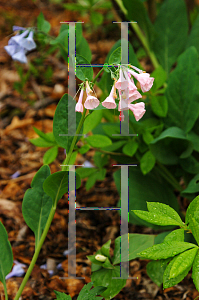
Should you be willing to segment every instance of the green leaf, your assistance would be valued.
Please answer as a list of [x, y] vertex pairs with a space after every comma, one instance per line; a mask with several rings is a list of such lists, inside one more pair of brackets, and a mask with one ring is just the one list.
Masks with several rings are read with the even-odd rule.
[[39, 16], [37, 18], [37, 25], [38, 29], [46, 33], [48, 33], [50, 30], [51, 26], [49, 22], [45, 20], [44, 16], [42, 12], [40, 12]]
[[[129, 252], [128, 254], [128, 249], [125, 249], [122, 254], [121, 251], [121, 236], [115, 239], [115, 243], [114, 254], [112, 261], [114, 265], [115, 265], [121, 262], [124, 262], [132, 260], [139, 257], [138, 256], [137, 253], [142, 251], [146, 249], [154, 244], [154, 241], [155, 235], [135, 234], [130, 234], [122, 235], [127, 237], [125, 238], [129, 238]], [[123, 238], [122, 241], [123, 243]]]
[[192, 275], [193, 281], [197, 290], [199, 291], [199, 252], [197, 252], [197, 253], [194, 260], [192, 270]]
[[76, 44], [76, 54], [83, 56], [88, 62], [91, 62], [92, 56], [92, 54], [88, 43], [86, 39], [82, 36], [81, 43], [80, 42], [77, 46]]
[[161, 87], [162, 87], [166, 80], [167, 76], [166, 72], [165, 71], [162, 67], [161, 64], [159, 67], [154, 70], [151, 74], [151, 77], [155, 78], [155, 79], [152, 86], [151, 91], [152, 92], [154, 93], [156, 91]]
[[88, 152], [90, 148], [91, 147], [87, 144], [84, 145], [78, 150], [80, 154], [84, 154]]
[[[154, 225], [137, 217], [132, 210], [147, 210], [146, 198], [148, 202], [154, 202], [154, 201], [167, 204], [172, 207], [178, 212], [179, 210], [179, 205], [171, 187], [164, 181], [159, 177], [158, 179], [154, 170], [144, 176], [137, 167], [129, 167], [129, 184], [128, 182], [129, 190], [129, 221], [133, 224], [150, 227], [153, 228], [160, 229], [159, 225]], [[120, 195], [121, 177], [121, 170], [117, 170], [113, 175], [115, 183]], [[171, 227], [164, 225], [164, 230], [171, 230]], [[118, 206], [121, 206], [119, 201]], [[153, 192], [148, 193], [152, 190]]]
[[5, 294], [7, 294], [6, 283], [5, 278], [11, 270], [13, 263], [13, 257], [11, 245], [8, 239], [8, 235], [4, 226], [0, 220], [0, 235], [1, 239], [0, 246], [0, 281], [3, 283], [4, 287]]
[[44, 181], [51, 175], [49, 166], [43, 165], [35, 175], [31, 183], [31, 189], [26, 190], [22, 204], [22, 211], [24, 219], [26, 223], [35, 234], [35, 249], [38, 244], [47, 221], [50, 211], [52, 207], [52, 202], [51, 195], [44, 192], [43, 185]]
[[102, 112], [101, 110], [97, 110], [95, 111], [94, 111], [87, 116], [84, 122], [83, 134], [86, 134], [91, 131], [101, 122], [102, 116]]
[[198, 152], [199, 152], [199, 135], [198, 135], [192, 131], [188, 133], [187, 137], [193, 144], [194, 149], [193, 147], [193, 149]]
[[[65, 193], [68, 193], [68, 171], [60, 171], [50, 175], [44, 182], [43, 185], [44, 192], [52, 198], [53, 202], [53, 206], [56, 206], [57, 203], [62, 197]], [[76, 176], [76, 181], [75, 179], [76, 185], [76, 189], [80, 188], [81, 182], [80, 178], [77, 173]], [[72, 182], [71, 185], [73, 184]]]
[[110, 55], [108, 63], [109, 65], [116, 64], [120, 64], [121, 62], [121, 47], [119, 47], [115, 50], [114, 50], [112, 54]]
[[139, 0], [133, 0], [129, 1], [127, 0], [123, 0], [122, 2], [127, 10], [127, 17], [129, 21], [137, 21], [137, 22], [146, 35], [150, 43], [153, 38], [154, 36], [154, 31], [153, 26], [149, 18], [145, 7], [143, 3]]
[[102, 286], [107, 287], [107, 290], [100, 294], [106, 299], [111, 299], [120, 292], [123, 287], [124, 287], [126, 283], [126, 279], [113, 279], [113, 277], [120, 277], [126, 278], [127, 276], [126, 272], [124, 268], [121, 268], [121, 270], [122, 276], [120, 276], [120, 266], [115, 266], [115, 268], [113, 269], [105, 269], [103, 268], [97, 271], [93, 272], [91, 276], [91, 280], [94, 281], [94, 286]]
[[173, 286], [177, 284], [184, 279], [184, 278], [188, 273], [190, 269], [188, 266], [185, 271], [176, 277], [174, 278], [170, 278], [170, 271], [177, 258], [176, 256], [168, 265], [164, 273], [163, 278], [163, 288], [165, 289]]
[[76, 172], [80, 177], [82, 179], [88, 177], [92, 174], [97, 172], [97, 169], [95, 168], [86, 168], [80, 167], [82, 168], [78, 168], [77, 167]]
[[126, 140], [122, 140], [122, 141], [113, 142], [110, 146], [100, 148], [103, 150], [107, 151], [112, 152], [119, 149], [125, 144], [126, 144]]
[[104, 179], [106, 175], [106, 170], [107, 169], [103, 168], [98, 171], [90, 175], [86, 183], [86, 188], [87, 192], [93, 185], [94, 187], [95, 182], [98, 180], [104, 180]]
[[199, 42], [198, 38], [199, 34], [199, 15], [198, 15], [193, 25], [190, 33], [187, 40], [186, 47], [187, 48], [188, 48], [191, 46], [197, 47], [196, 48], [199, 53]]
[[137, 254], [140, 256], [146, 259], [158, 260], [159, 259], [166, 259], [170, 257], [174, 257], [176, 255], [185, 251], [189, 249], [196, 248], [198, 247], [194, 244], [189, 243], [185, 242], [181, 242], [175, 241], [177, 242], [164, 242], [160, 244], [154, 245], [151, 247]]
[[173, 64], [175, 63], [178, 56], [183, 50], [185, 46], [186, 41], [188, 32], [188, 22], [186, 8], [185, 4], [183, 0], [175, 0], [177, 1], [170, 0], [166, 0], [161, 6], [159, 13], [154, 24], [156, 32], [156, 37], [153, 44], [153, 49], [160, 63], [165, 70], [167, 74], [168, 74]]
[[101, 25], [103, 21], [103, 15], [99, 12], [95, 11], [91, 11], [90, 18], [92, 23], [96, 25]]
[[99, 152], [96, 151], [94, 155], [94, 159], [93, 157], [95, 165], [95, 166], [99, 168], [100, 169], [104, 167], [108, 162], [109, 161], [108, 159], [108, 155], [103, 153]]
[[199, 191], [199, 174], [197, 174], [189, 183], [186, 189], [181, 192], [181, 195], [185, 196], [191, 194], [198, 193]]
[[53, 132], [47, 133], [45, 133], [41, 131], [35, 127], [33, 126], [34, 131], [43, 139], [48, 142], [53, 143], [51, 142], [55, 142], [55, 139], [53, 135]]
[[57, 298], [55, 299], [60, 300], [72, 300], [71, 296], [69, 295], [64, 294], [66, 293], [59, 292], [54, 290], [54, 294], [55, 293]]
[[164, 238], [164, 242], [173, 242], [177, 241], [182, 242], [184, 241], [184, 229], [179, 229], [175, 230], [170, 233]]
[[199, 173], [199, 162], [192, 156], [190, 156], [184, 159], [180, 159], [180, 161], [179, 162], [183, 169], [188, 172], [192, 174], [194, 174]]
[[164, 96], [151, 96], [151, 106], [152, 110], [154, 113], [155, 114], [159, 117], [166, 117], [168, 110], [168, 102], [166, 97]]
[[196, 255], [198, 251], [198, 248], [194, 248], [189, 250], [188, 250], [178, 255], [175, 260], [170, 270], [170, 278], [174, 278], [180, 275], [181, 274], [188, 268], [190, 269], [192, 265]]
[[148, 146], [154, 139], [153, 135], [148, 131], [144, 131], [146, 132], [143, 132], [142, 137], [144, 141]]
[[107, 241], [101, 248], [101, 252], [102, 254], [103, 255], [109, 258], [110, 259], [111, 259], [110, 254], [110, 250], [111, 240]]
[[147, 274], [153, 282], [159, 286], [160, 287], [163, 282], [163, 275], [165, 270], [167, 266], [168, 261], [170, 261], [170, 257], [169, 259], [165, 260], [152, 261], [147, 264], [146, 268]]
[[193, 149], [193, 145], [187, 138], [183, 130], [177, 127], [170, 127], [164, 131], [155, 139], [151, 142], [149, 146], [152, 153], [160, 163], [165, 164], [171, 165], [178, 164], [180, 158], [183, 158], [183, 156], [187, 157], [192, 153]]
[[122, 150], [124, 154], [125, 154], [131, 157], [135, 154], [138, 148], [138, 143], [133, 140], [129, 140], [124, 146]]
[[101, 135], [97, 134], [90, 136], [86, 138], [87, 143], [93, 147], [99, 148], [108, 146], [112, 144], [112, 143], [111, 139], [106, 136]]
[[189, 228], [190, 228], [193, 235], [195, 239], [199, 246], [199, 208], [197, 208], [197, 210], [192, 217], [192, 215], [190, 215], [189, 220]]
[[185, 223], [188, 224], [190, 223], [191, 219], [192, 215], [193, 217], [196, 210], [197, 211], [199, 207], [199, 196], [197, 196], [189, 205], [186, 212]]
[[[93, 69], [91, 65], [88, 60], [84, 57], [80, 55], [76, 55], [76, 73], [76, 77], [83, 81], [89, 80], [92, 81], [93, 79]], [[75, 57], [73, 55], [73, 66], [75, 66], [75, 60], [74, 62]], [[78, 65], [83, 65], [81, 66], [77, 66]]]
[[171, 74], [169, 78], [168, 85], [165, 95], [168, 101], [168, 112], [167, 116], [164, 120], [167, 127], [176, 126], [182, 129], [187, 133], [191, 130], [198, 117], [199, 105], [198, 97], [199, 93], [199, 88], [198, 84], [199, 78], [199, 68], [198, 55], [197, 51], [194, 47], [190, 47], [179, 57], [177, 66]]
[[58, 154], [58, 146], [55, 146], [53, 147], [46, 151], [46, 152], [43, 157], [43, 164], [49, 164], [53, 162], [56, 158]]
[[55, 145], [55, 143], [53, 142], [48, 142], [42, 138], [38, 137], [40, 138], [29, 139], [30, 142], [34, 145], [38, 147], [50, 147]]
[[[75, 125], [72, 119], [70, 124], [68, 129], [68, 114], [70, 111], [74, 109], [75, 111], [75, 106], [76, 102], [74, 101], [70, 95], [66, 94], [65, 93], [59, 102], [56, 109], [53, 121], [53, 133], [56, 141], [58, 145], [66, 149], [66, 153], [68, 153], [74, 137], [72, 136], [60, 136], [60, 134], [66, 134], [68, 133], [67, 129], [71, 130], [69, 132], [73, 132], [72, 131], [76, 132], [76, 129], [81, 119], [82, 114], [78, 112], [76, 112], [76, 123]], [[77, 142], [80, 138], [80, 136], [77, 136]], [[82, 129], [81, 128], [80, 134], [82, 133]]]
[[152, 170], [155, 165], [156, 160], [154, 156], [151, 152], [150, 150], [148, 151], [144, 154], [140, 160], [140, 168], [141, 170], [144, 175], [148, 173]]

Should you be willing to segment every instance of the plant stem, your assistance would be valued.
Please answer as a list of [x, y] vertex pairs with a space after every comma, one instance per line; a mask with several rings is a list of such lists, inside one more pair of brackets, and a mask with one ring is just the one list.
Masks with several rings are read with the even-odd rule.
[[[142, 32], [140, 28], [137, 23], [130, 23], [131, 26], [140, 40], [152, 63], [155, 69], [159, 67], [159, 64], [154, 53], [151, 51], [146, 38]], [[126, 15], [127, 15], [127, 11], [123, 5], [122, 1], [120, 0], [115, 0], [123, 13]]]
[[94, 79], [93, 82], [94, 84], [101, 73], [102, 73], [103, 69], [103, 67], [98, 73]]

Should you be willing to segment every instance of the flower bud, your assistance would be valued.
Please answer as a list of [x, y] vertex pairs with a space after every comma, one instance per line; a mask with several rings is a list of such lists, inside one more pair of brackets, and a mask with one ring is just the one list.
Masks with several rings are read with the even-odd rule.
[[98, 254], [98, 255], [95, 256], [95, 259], [101, 262], [105, 262], [105, 261], [107, 257], [106, 257], [103, 255]]

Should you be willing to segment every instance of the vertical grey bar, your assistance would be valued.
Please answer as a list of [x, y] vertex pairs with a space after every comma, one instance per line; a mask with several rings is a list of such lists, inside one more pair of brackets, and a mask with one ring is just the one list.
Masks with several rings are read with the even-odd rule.
[[68, 45], [69, 45], [68, 58], [69, 73], [68, 76], [68, 94], [72, 97], [68, 97], [68, 101], [71, 103], [68, 103], [68, 136], [75, 136], [76, 132], [76, 114], [75, 109], [76, 101], [72, 98], [75, 96], [76, 92], [76, 82], [75, 71], [73, 67], [73, 63], [72, 58], [75, 57], [75, 22], [70, 22], [69, 25], [69, 35], [68, 40], [69, 38]]
[[68, 178], [69, 178], [68, 182], [69, 200], [69, 212], [68, 233], [68, 250], [72, 249], [71, 253], [69, 250], [68, 259], [68, 278], [75, 278], [84, 279], [84, 277], [76, 277], [76, 230], [75, 213], [76, 207], [75, 209], [76, 194], [76, 190], [75, 171], [75, 167], [73, 164], [70, 169]]
[[[121, 22], [121, 64], [128, 64], [129, 62], [128, 40], [128, 22]], [[129, 133], [129, 115], [128, 106], [126, 107], [127, 104], [125, 103], [124, 99], [121, 98], [121, 108], [123, 108], [124, 120], [125, 121], [121, 121], [121, 131], [120, 131], [122, 135], [128, 135]], [[127, 87], [127, 92], [126, 99], [130, 98], [129, 97], [129, 90]], [[121, 86], [122, 88], [123, 83], [122, 81]], [[123, 87], [122, 89], [124, 89]]]
[[[128, 165], [121, 165], [121, 224], [120, 228], [121, 236], [121, 255], [122, 257], [122, 253], [126, 252], [126, 248], [127, 249], [129, 254], [129, 250], [128, 231], [128, 205], [129, 201], [128, 196], [128, 189], [129, 191], [128, 184]], [[120, 277], [114, 277], [114, 279], [128, 279], [129, 273], [129, 263], [128, 261], [126, 262], [121, 262], [120, 264], [121, 268], [124, 268], [126, 272], [120, 272]]]

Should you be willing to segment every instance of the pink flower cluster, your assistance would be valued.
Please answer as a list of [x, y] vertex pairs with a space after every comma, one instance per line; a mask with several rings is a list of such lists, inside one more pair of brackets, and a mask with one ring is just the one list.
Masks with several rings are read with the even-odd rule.
[[[115, 79], [115, 82], [108, 97], [101, 104], [108, 109], [115, 109], [117, 106], [115, 99], [117, 98], [116, 89], [118, 90], [120, 100], [118, 107], [118, 111], [120, 111], [120, 121], [124, 121], [124, 116], [122, 111], [130, 109], [133, 113], [135, 117], [136, 121], [140, 120], [146, 111], [144, 102], [140, 102], [132, 105], [132, 102], [143, 97], [138, 91], [136, 86], [133, 80], [132, 76], [139, 81], [142, 92], [146, 92], [150, 90], [153, 84], [154, 78], [150, 77], [150, 74], [146, 73], [139, 69], [133, 66], [130, 67], [139, 72], [138, 73], [129, 68], [123, 67], [123, 65], [120, 69], [120, 76], [118, 80]], [[87, 109], [92, 109], [96, 108], [99, 104], [99, 100], [95, 97], [91, 95], [92, 91], [89, 86], [87, 81], [86, 85], [86, 89], [87, 97], [84, 106]], [[83, 112], [83, 106], [82, 102], [83, 96], [83, 90], [82, 88], [78, 102], [76, 105], [76, 111]]]

